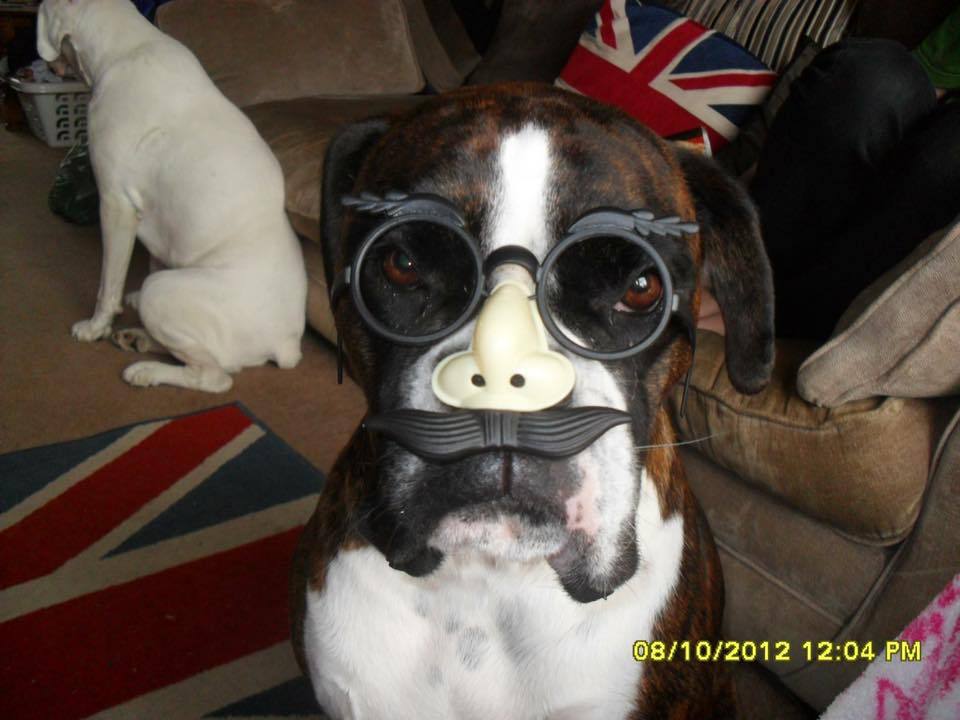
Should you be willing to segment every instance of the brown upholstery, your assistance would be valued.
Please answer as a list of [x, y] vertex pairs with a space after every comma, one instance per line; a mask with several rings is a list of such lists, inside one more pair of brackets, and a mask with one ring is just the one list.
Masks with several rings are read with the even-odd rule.
[[414, 93], [424, 87], [402, 0], [234, 0], [230, 2], [207, 2], [203, 0], [177, 0], [159, 7], [157, 25], [191, 49], [222, 92], [239, 107], [270, 101], [322, 95], [368, 95]]
[[310, 326], [331, 342], [335, 342], [336, 332], [329, 304], [323, 261], [319, 246], [320, 186], [323, 160], [327, 144], [338, 128], [345, 124], [362, 118], [402, 111], [422, 101], [425, 96], [383, 96], [372, 98], [312, 98], [266, 103], [244, 109], [278, 158], [285, 176], [287, 212], [295, 231], [305, 239], [303, 246], [308, 279], [307, 319]]
[[282, 167], [286, 183], [286, 206], [297, 231], [315, 241], [319, 241], [320, 187], [322, 165], [326, 146], [333, 134], [343, 125], [360, 119], [405, 110], [423, 101], [424, 96], [379, 96], [368, 98], [304, 98], [288, 101], [266, 103], [243, 109], [277, 157]]
[[784, 500], [790, 506], [865, 541], [881, 544], [893, 543], [907, 535], [917, 516], [939, 424], [936, 404], [925, 401], [888, 398], [861, 400], [832, 409], [818, 408], [802, 400], [796, 392], [796, 371], [808, 348], [785, 342], [778, 343], [776, 368], [770, 386], [753, 397], [740, 394], [731, 385], [724, 366], [723, 337], [701, 331], [686, 416], [676, 418], [682, 439], [702, 439], [695, 447], [722, 466]]
[[[681, 451], [688, 479], [708, 519], [723, 561], [727, 595], [726, 632], [730, 638], [745, 640], [791, 640], [798, 649], [801, 641], [831, 638], [855, 612], [882, 571], [892, 551], [853, 540], [791, 508], [768, 493], [759, 492], [692, 449]], [[805, 665], [801, 655], [794, 653], [790, 662], [764, 663], [778, 675]]]

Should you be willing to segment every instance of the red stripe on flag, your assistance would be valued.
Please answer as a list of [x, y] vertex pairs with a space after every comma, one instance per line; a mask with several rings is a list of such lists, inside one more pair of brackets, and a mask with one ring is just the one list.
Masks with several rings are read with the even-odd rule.
[[619, 107], [645, 124], [656, 133], [662, 136], [668, 136], [700, 125], [699, 121], [685, 109], [663, 94], [582, 47], [578, 45], [560, 78], [572, 87], [599, 101]]
[[138, 509], [168, 488], [250, 425], [250, 419], [235, 405], [172, 420], [125, 453], [66, 490], [16, 524], [0, 532], [0, 588], [10, 587], [52, 572], [109, 532]]
[[288, 637], [287, 592], [291, 559], [301, 528], [295, 529], [107, 589], [0, 624], [3, 649], [0, 660], [0, 717], [43, 720], [85, 717], [279, 643]]
[[708, 76], [694, 77], [675, 77], [670, 80], [674, 85], [686, 90], [708, 89], [717, 87], [740, 86], [771, 86], [775, 83], [777, 76], [773, 73], [746, 73], [731, 72], [719, 74], [712, 74]]
[[601, 39], [604, 43], [612, 48], [617, 48], [617, 44], [613, 26], [614, 18], [612, 7], [610, 1], [605, 1], [600, 10], [600, 35]]
[[675, 27], [663, 37], [658, 40], [643, 59], [630, 73], [633, 79], [638, 82], [649, 83], [661, 74], [687, 48], [692, 45], [709, 31], [692, 21], [686, 20]]

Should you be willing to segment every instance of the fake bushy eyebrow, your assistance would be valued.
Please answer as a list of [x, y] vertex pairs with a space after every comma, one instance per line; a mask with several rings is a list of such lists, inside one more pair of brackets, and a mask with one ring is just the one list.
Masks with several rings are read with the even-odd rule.
[[[453, 202], [438, 195], [426, 193], [407, 194], [397, 191], [390, 191], [381, 197], [365, 191], [356, 196], [347, 195], [342, 198], [342, 205], [360, 212], [392, 218], [409, 217], [420, 217], [452, 223], [461, 229], [467, 226], [462, 214]], [[695, 222], [683, 220], [675, 215], [658, 218], [646, 209], [627, 210], [608, 207], [601, 207], [586, 212], [570, 226], [567, 232], [572, 233], [601, 229], [607, 227], [633, 231], [642, 236], [678, 237], [699, 233], [699, 225]]]

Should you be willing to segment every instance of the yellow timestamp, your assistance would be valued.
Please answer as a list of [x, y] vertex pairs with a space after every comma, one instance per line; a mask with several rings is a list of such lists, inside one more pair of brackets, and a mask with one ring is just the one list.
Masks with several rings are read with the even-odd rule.
[[922, 658], [921, 642], [890, 641], [878, 646], [871, 641], [806, 641], [796, 644], [789, 641], [741, 641], [737, 640], [697, 641], [682, 640], [668, 641], [652, 641], [638, 640], [633, 645], [633, 659], [638, 662], [778, 662], [788, 663], [796, 659], [804, 661], [829, 663], [871, 661], [879, 657], [887, 661], [919, 662]]

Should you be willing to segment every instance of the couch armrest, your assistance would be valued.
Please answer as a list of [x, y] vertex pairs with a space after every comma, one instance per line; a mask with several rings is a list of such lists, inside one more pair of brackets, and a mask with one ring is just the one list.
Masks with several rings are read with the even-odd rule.
[[[833, 641], [855, 640], [859, 642], [873, 641], [875, 647], [883, 647], [884, 641], [894, 639], [900, 632], [960, 571], [960, 471], [960, 411], [957, 411], [941, 438], [934, 457], [921, 513], [912, 532], [845, 628]], [[835, 665], [813, 663], [790, 677], [787, 684], [802, 697], [821, 710], [865, 669], [866, 661]]]

